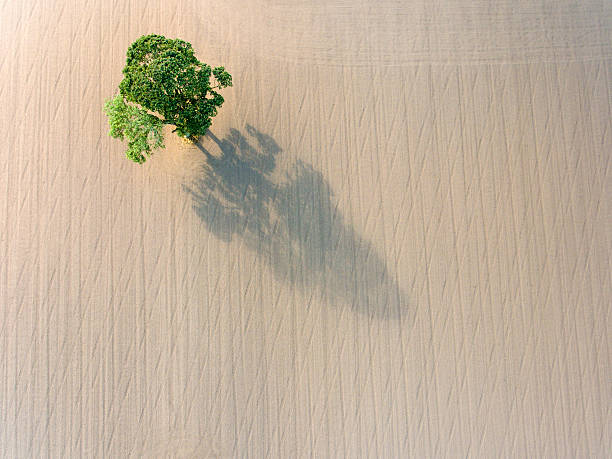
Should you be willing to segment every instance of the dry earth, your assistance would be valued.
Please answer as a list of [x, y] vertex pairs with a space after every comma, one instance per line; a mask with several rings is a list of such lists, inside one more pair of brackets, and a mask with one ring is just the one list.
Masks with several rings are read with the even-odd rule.
[[[0, 456], [7, 457], [603, 457], [612, 450], [610, 331], [612, 227], [612, 2], [555, 0], [282, 1], [230, 0], [208, 4], [194, 0], [108, 1], [4, 0], [0, 7], [0, 139]], [[202, 61], [227, 67], [235, 79], [209, 135], [195, 148], [168, 136], [166, 148], [141, 167], [123, 158], [123, 144], [110, 138], [101, 105], [117, 90], [128, 44], [147, 32], [191, 41]]]

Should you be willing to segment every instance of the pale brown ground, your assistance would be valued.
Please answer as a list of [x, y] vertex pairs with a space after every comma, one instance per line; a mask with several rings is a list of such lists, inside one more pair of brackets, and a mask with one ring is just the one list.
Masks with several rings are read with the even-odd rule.
[[[0, 5], [0, 139], [0, 456], [5, 457], [510, 457], [603, 457], [612, 450], [610, 342], [612, 202], [612, 3], [608, 1], [390, 1], [247, 1], [210, 2], [167, 0], [113, 2], [6, 0]], [[124, 159], [122, 143], [109, 138], [101, 105], [117, 90], [127, 45], [147, 32], [191, 41], [199, 58], [213, 65], [225, 65], [235, 78], [219, 116], [199, 147], [188, 147], [169, 135], [166, 148], [141, 167]]]

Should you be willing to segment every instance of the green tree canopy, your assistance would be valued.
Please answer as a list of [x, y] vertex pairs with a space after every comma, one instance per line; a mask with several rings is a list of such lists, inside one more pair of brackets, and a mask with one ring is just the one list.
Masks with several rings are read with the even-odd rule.
[[110, 136], [129, 139], [127, 157], [142, 164], [153, 148], [164, 145], [160, 127], [164, 123], [175, 126], [175, 132], [180, 136], [194, 140], [198, 137], [205, 134], [224, 99], [217, 90], [232, 85], [232, 76], [222, 67], [212, 68], [195, 57], [192, 45], [179, 39], [168, 39], [159, 35], [147, 35], [138, 39], [128, 48], [126, 65], [123, 71], [124, 78], [119, 85], [120, 94], [104, 106], [111, 126]]

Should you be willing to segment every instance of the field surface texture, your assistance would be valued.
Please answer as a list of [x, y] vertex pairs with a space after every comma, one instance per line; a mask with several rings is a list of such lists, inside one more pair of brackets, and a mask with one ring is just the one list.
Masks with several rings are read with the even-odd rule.
[[[611, 323], [612, 283], [612, 2], [605, 0], [394, 0], [102, 1], [0, 0], [0, 307], [0, 458], [56, 457], [273, 457], [604, 457], [612, 451]], [[116, 93], [129, 44], [150, 32], [191, 42], [200, 61], [226, 67], [235, 81], [207, 136], [196, 145], [186, 145], [167, 130], [166, 147], [141, 166], [124, 158], [125, 144], [110, 138], [102, 103]]]

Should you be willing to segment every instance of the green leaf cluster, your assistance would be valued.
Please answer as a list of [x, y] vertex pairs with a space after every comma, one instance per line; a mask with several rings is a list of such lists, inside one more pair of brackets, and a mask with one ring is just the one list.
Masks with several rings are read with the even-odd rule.
[[104, 108], [109, 119], [110, 129], [109, 133], [112, 137], [128, 141], [128, 149], [126, 152], [126, 156], [133, 161], [139, 163], [143, 163], [146, 159], [145, 155], [150, 156], [153, 149], [164, 148], [162, 130], [163, 122], [157, 117], [138, 107], [126, 104], [121, 95], [117, 95], [116, 97], [106, 102]]
[[[147, 35], [138, 39], [128, 48], [126, 65], [123, 71], [124, 78], [119, 85], [120, 96], [124, 102], [121, 106], [115, 97], [111, 104], [116, 125], [123, 128], [114, 130], [110, 113], [111, 132], [127, 134], [126, 122], [148, 123], [147, 126], [152, 127], [151, 117], [155, 118], [161, 123], [175, 126], [174, 132], [183, 137], [193, 139], [205, 134], [225, 98], [216, 90], [232, 86], [232, 76], [222, 67], [212, 68], [195, 57], [191, 44], [179, 39], [168, 39], [160, 35]], [[144, 162], [144, 154], [150, 155], [150, 146], [156, 144], [156, 134], [147, 139], [147, 143], [140, 133], [133, 141], [134, 148], [128, 151], [128, 157], [137, 162]], [[145, 124], [141, 124], [133, 133], [141, 131]], [[140, 110], [140, 115], [136, 117], [134, 109]], [[142, 147], [140, 155], [134, 152]], [[149, 132], [157, 132], [157, 126]]]

